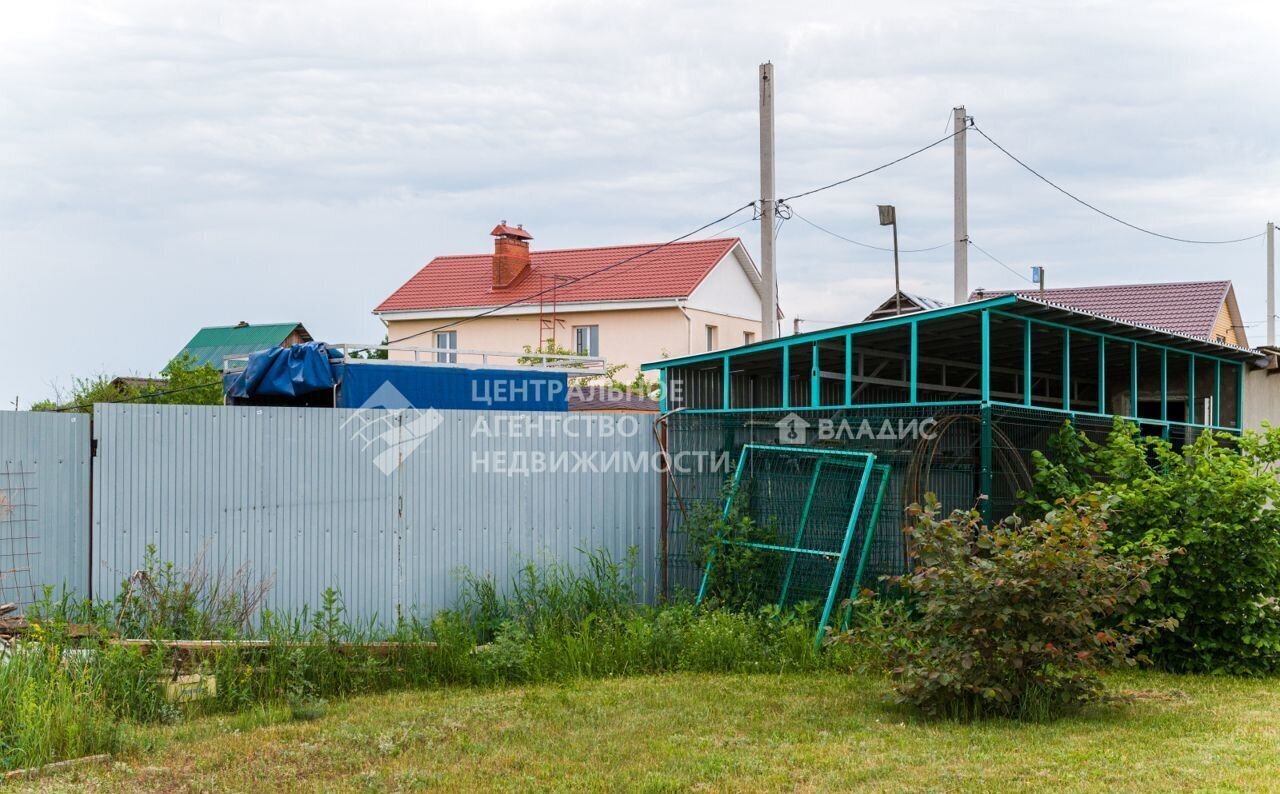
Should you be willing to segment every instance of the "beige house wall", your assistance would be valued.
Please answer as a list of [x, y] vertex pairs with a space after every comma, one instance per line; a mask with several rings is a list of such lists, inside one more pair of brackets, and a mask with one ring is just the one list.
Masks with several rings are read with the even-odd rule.
[[[598, 325], [600, 353], [610, 365], [625, 365], [618, 375], [623, 381], [634, 378], [642, 363], [707, 351], [707, 325], [715, 326], [720, 349], [743, 345], [745, 332], [753, 332], [759, 340], [761, 322], [705, 311], [678, 307], [673, 303], [670, 307], [579, 312], [557, 311], [554, 338], [559, 347], [573, 347], [575, 326]], [[526, 345], [536, 349], [541, 338], [553, 338], [550, 329], [540, 333], [540, 315], [493, 316], [470, 320], [448, 330], [457, 332], [457, 349], [497, 352], [520, 352]], [[436, 318], [425, 320], [397, 320], [386, 317], [389, 337], [392, 341], [442, 326], [462, 318]], [[427, 334], [398, 344], [428, 348], [435, 346], [434, 334]], [[412, 353], [392, 350], [391, 359], [412, 359]]]
[[1280, 428], [1280, 372], [1269, 373], [1266, 369], [1255, 369], [1247, 366], [1244, 381], [1244, 429], [1260, 430], [1263, 421]]

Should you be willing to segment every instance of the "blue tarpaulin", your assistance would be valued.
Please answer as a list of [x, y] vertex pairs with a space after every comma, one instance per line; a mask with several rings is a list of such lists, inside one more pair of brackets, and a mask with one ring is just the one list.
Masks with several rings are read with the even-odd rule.
[[342, 354], [322, 342], [310, 342], [285, 348], [275, 347], [251, 354], [245, 369], [233, 377], [227, 392], [228, 398], [239, 399], [272, 397], [277, 398], [299, 397], [313, 392], [332, 389], [342, 381]]
[[[483, 409], [529, 411], [567, 411], [568, 374], [520, 368], [496, 369], [375, 361], [350, 360], [320, 341], [283, 348], [272, 348], [251, 354], [244, 370], [226, 375], [224, 380], [228, 403], [270, 405], [330, 405], [341, 408]], [[336, 402], [317, 402], [307, 396], [330, 391], [337, 387]]]

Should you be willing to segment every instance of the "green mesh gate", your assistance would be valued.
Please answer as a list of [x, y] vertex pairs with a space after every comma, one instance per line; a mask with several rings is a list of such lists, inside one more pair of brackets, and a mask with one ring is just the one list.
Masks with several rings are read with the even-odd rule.
[[840, 596], [857, 594], [871, 554], [875, 529], [891, 478], [890, 466], [877, 464], [873, 452], [749, 444], [743, 446], [723, 507], [722, 518], [729, 522], [741, 514], [753, 518], [756, 534], [718, 536], [709, 552], [697, 598], [698, 604], [722, 588], [741, 593], [746, 589], [761, 602], [771, 601], [781, 608], [809, 603], [822, 608], [815, 643], [820, 644]]

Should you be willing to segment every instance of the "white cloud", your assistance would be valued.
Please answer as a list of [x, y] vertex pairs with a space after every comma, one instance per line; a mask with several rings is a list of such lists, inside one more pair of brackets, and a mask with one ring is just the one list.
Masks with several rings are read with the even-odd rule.
[[[962, 102], [992, 135], [1070, 189], [1135, 222], [1184, 237], [1221, 237], [1258, 232], [1277, 204], [1276, 36], [1280, 13], [1265, 3], [919, 3], [883, 5], [710, 3], [195, 3], [5, 4], [0, 20], [0, 336], [14, 352], [0, 371], [0, 397], [30, 402], [73, 374], [155, 371], [201, 324], [298, 319], [332, 342], [378, 338], [370, 307], [435, 254], [487, 249], [486, 231], [501, 217], [526, 224], [545, 248], [672, 238], [756, 197], [756, 64], [772, 58], [778, 71], [779, 190], [792, 193], [865, 169], [941, 136], [951, 107]], [[1182, 246], [1133, 233], [1068, 202], [970, 135], [971, 234], [1016, 270], [1044, 263], [1054, 284], [1230, 277], [1238, 281], [1246, 319], [1263, 320], [1261, 242], [1225, 247]], [[951, 155], [945, 146], [873, 177], [794, 203], [804, 216], [861, 241], [887, 243], [873, 216], [876, 202], [898, 204], [905, 248], [951, 239]], [[793, 219], [780, 235], [782, 295], [788, 315], [855, 320], [881, 300], [892, 282], [891, 258], [842, 243]], [[951, 256], [944, 250], [903, 257], [904, 286], [948, 298]], [[1017, 277], [973, 251], [971, 284], [1010, 287]], [[754, 227], [735, 230], [756, 245]]]

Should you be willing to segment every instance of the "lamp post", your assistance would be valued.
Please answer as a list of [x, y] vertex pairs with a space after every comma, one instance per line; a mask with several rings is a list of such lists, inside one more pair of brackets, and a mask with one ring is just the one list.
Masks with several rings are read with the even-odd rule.
[[895, 315], [901, 315], [901, 296], [899, 270], [899, 257], [896, 221], [896, 211], [894, 205], [878, 205], [879, 215], [879, 222], [881, 226], [893, 226], [894, 269], [895, 281]]

